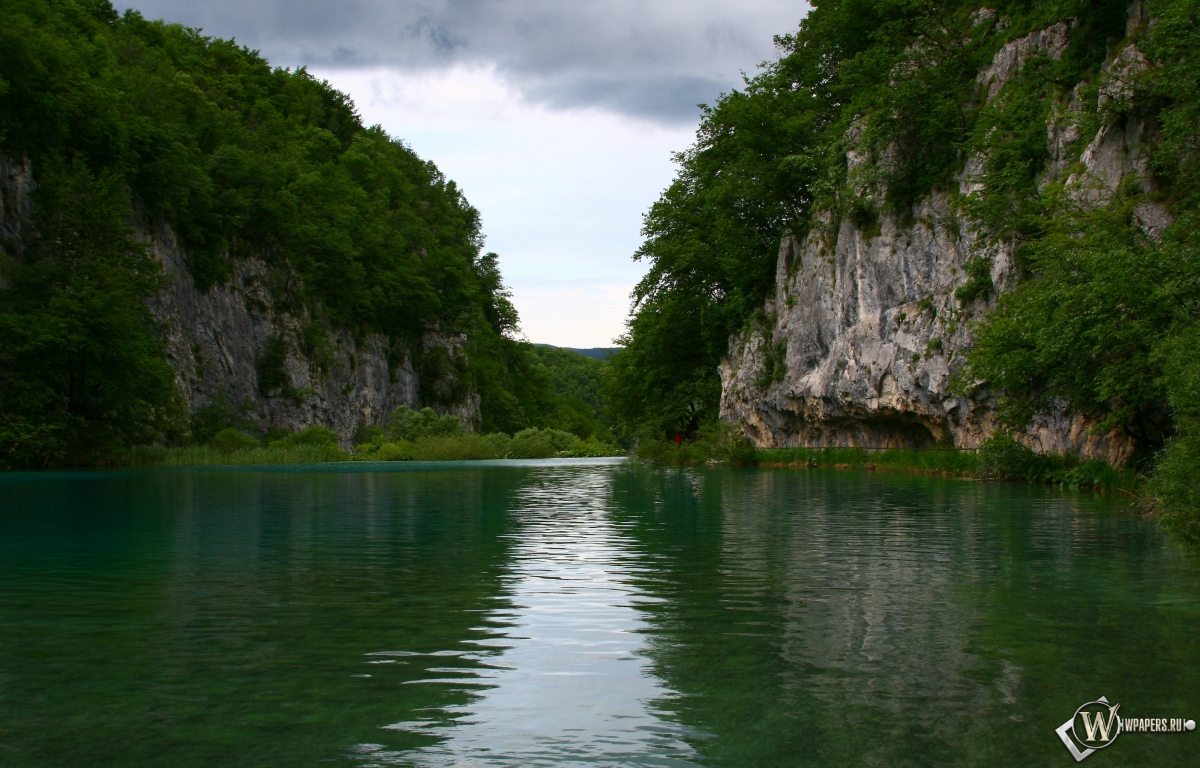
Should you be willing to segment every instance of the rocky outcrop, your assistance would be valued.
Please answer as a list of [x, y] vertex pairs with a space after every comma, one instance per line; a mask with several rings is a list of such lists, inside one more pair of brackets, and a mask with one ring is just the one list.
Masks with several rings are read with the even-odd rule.
[[[453, 406], [434, 406], [441, 412], [453, 412], [471, 426], [479, 423], [479, 396], [456, 385], [455, 372], [465, 367], [465, 337], [430, 332], [414, 343], [403, 343], [377, 333], [354, 335], [313, 316], [302, 298], [304, 289], [297, 275], [254, 258], [234, 259], [232, 280], [201, 292], [186, 265], [186, 256], [169, 227], [135, 222], [135, 233], [164, 267], [164, 288], [148, 302], [160, 330], [180, 390], [192, 411], [216, 403], [229, 404], [264, 432], [272, 429], [295, 431], [316, 423], [333, 428], [346, 448], [363, 425], [382, 425], [395, 407], [424, 405], [433, 400], [458, 402]], [[0, 253], [20, 259], [35, 225], [33, 194], [36, 187], [31, 163], [0, 156]], [[442, 373], [431, 372], [431, 359]], [[427, 361], [421, 376], [418, 360]]]
[[[254, 257], [234, 260], [232, 280], [200, 292], [186, 266], [185, 256], [169, 228], [161, 227], [145, 240], [165, 269], [165, 287], [149, 304], [158, 322], [181, 391], [193, 410], [225, 398], [263, 428], [294, 431], [316, 423], [336, 430], [344, 446], [350, 445], [357, 430], [364, 425], [382, 425], [397, 405], [416, 406], [422, 402], [421, 380], [413, 360], [417, 351], [377, 333], [355, 336], [312, 317], [305, 304], [292, 298], [303, 294], [298, 276], [269, 266]], [[463, 362], [465, 338], [428, 332], [418, 346], [423, 352], [440, 351], [444, 357]], [[438, 410], [456, 413], [470, 425], [478, 421], [478, 397], [469, 393], [463, 403]], [[448, 382], [426, 379], [435, 388]]]
[[0, 251], [20, 259], [27, 229], [32, 218], [34, 181], [29, 161], [16, 162], [6, 156], [0, 154]]
[[[996, 303], [995, 293], [963, 304], [954, 293], [968, 281], [967, 262], [983, 257], [991, 259], [991, 279], [998, 292], [1013, 287], [1012, 244], [995, 242], [968, 220], [945, 193], [934, 193], [918, 203], [909, 222], [884, 215], [869, 228], [826, 212], [805, 237], [784, 237], [779, 250], [775, 288], [761, 319], [730, 340], [730, 354], [721, 366], [721, 418], [738, 425], [760, 447], [810, 446], [929, 447], [938, 444], [974, 448], [997, 428], [995, 396], [984, 386], [967, 399], [950, 392], [950, 383], [972, 342], [971, 327]], [[1149, 191], [1148, 160], [1143, 150], [1152, 127], [1123, 113], [1119, 105], [1128, 83], [1146, 59], [1130, 45], [1115, 53], [1105, 68], [1102, 85], [1110, 97], [1106, 123], [1080, 151], [1078, 91], [1066, 98], [1046, 131], [1050, 158], [1043, 182], [1062, 181], [1081, 204], [1100, 204], [1131, 177]], [[1086, 418], [1062, 405], [1033, 419], [1019, 437], [1037, 451], [1073, 453], [1123, 463], [1133, 450], [1131, 439], [1120, 433], [1096, 434]], [[994, 98], [1030, 55], [1060, 57], [1068, 42], [1066, 22], [1006, 44], [978, 78], [984, 98]], [[1149, 235], [1158, 238], [1171, 220], [1163, 205], [1147, 201], [1136, 214]], [[959, 178], [959, 192], [967, 195], [979, 189], [984, 158], [968, 157]], [[865, 162], [862, 151], [850, 150], [846, 161], [853, 181], [855, 168]]]

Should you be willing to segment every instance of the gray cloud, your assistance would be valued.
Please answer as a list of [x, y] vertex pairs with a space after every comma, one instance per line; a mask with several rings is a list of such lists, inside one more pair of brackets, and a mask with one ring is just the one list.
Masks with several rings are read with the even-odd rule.
[[231, 0], [141, 0], [135, 7], [148, 17], [177, 21], [261, 50], [276, 65], [339, 67], [389, 66], [408, 70], [438, 68], [461, 64], [496, 67], [526, 98], [557, 107], [592, 106], [667, 122], [694, 120], [697, 103], [712, 102], [719, 93], [740, 85], [740, 74], [775, 56], [771, 36], [793, 30], [809, 7], [798, 0], [590, 0]]

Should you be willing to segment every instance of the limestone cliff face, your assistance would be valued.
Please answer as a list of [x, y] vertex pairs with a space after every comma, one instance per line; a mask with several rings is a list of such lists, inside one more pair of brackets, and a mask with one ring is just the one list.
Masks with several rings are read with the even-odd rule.
[[[228, 283], [200, 292], [186, 267], [183, 254], [170, 230], [162, 227], [146, 238], [151, 251], [165, 267], [166, 287], [149, 303], [161, 329], [180, 390], [194, 410], [223, 395], [233, 404], [247, 406], [247, 416], [263, 427], [293, 431], [316, 423], [332, 428], [347, 446], [361, 425], [382, 425], [393, 409], [400, 405], [415, 406], [421, 401], [420, 379], [413, 363], [414, 352], [378, 333], [358, 338], [312, 318], [303, 304], [277, 297], [299, 294], [298, 277], [254, 259], [235, 260], [233, 277]], [[428, 333], [421, 344], [424, 350], [440, 348], [451, 358], [464, 358], [463, 338]], [[478, 420], [478, 399], [469, 394], [465, 402], [449, 409], [471, 424]]]
[[[983, 255], [992, 259], [991, 277], [998, 291], [1012, 289], [1013, 277], [1012, 244], [993, 242], [957, 209], [945, 193], [934, 193], [918, 203], [910, 223], [885, 216], [870, 231], [827, 213], [806, 237], [784, 237], [779, 250], [775, 290], [765, 306], [765, 322], [752, 325], [731, 340], [729, 357], [722, 362], [722, 418], [738, 425], [760, 447], [809, 446], [923, 447], [950, 440], [964, 449], [976, 446], [997, 427], [995, 397], [984, 387], [968, 400], [951, 394], [948, 384], [972, 344], [971, 327], [996, 303], [995, 295], [962, 305], [953, 293], [968, 280], [964, 263]], [[1063, 100], [1046, 132], [1050, 159], [1043, 181], [1063, 181], [1077, 200], [1086, 204], [1100, 204], [1131, 175], [1147, 190], [1148, 160], [1143, 148], [1151, 128], [1138, 120], [1115, 114], [1080, 152], [1078, 93]], [[1038, 415], [1019, 437], [1037, 451], [1072, 452], [1122, 463], [1134, 448], [1123, 434], [1094, 434], [1087, 419], [1063, 407]], [[1007, 44], [979, 76], [981, 90], [992, 99], [1029, 55], [1059, 57], [1067, 44], [1067, 24], [1063, 23]], [[1115, 53], [1104, 69], [1101, 100], [1128, 98], [1127, 81], [1146, 61], [1134, 46], [1128, 46]], [[1136, 211], [1143, 228], [1154, 238], [1171, 222], [1163, 206], [1147, 202]], [[958, 179], [961, 193], [977, 191], [984, 158], [969, 157]], [[851, 150], [846, 157], [852, 178], [864, 159]]]
[[[428, 332], [417, 345], [407, 345], [377, 333], [358, 337], [311, 316], [303, 302], [295, 299], [303, 293], [298, 275], [250, 257], [234, 260], [232, 280], [201, 292], [187, 269], [185, 256], [169, 226], [152, 227], [135, 223], [136, 234], [164, 267], [164, 288], [149, 301], [181, 392], [193, 411], [224, 397], [261, 428], [294, 431], [316, 423], [333, 429], [347, 448], [362, 425], [382, 425], [395, 407], [423, 404], [457, 389], [454, 372], [465, 364], [464, 337]], [[30, 163], [0, 156], [0, 250], [19, 259], [37, 221], [32, 201], [36, 183]], [[453, 407], [438, 406], [439, 411], [455, 413], [471, 426], [479, 422], [478, 396], [468, 390]], [[420, 376], [414, 359], [440, 358], [442, 374]]]

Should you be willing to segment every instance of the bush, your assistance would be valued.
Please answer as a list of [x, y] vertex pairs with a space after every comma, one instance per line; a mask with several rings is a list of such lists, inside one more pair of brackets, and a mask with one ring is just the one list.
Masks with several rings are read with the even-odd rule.
[[1010, 480], [1051, 483], [1074, 489], [1090, 488], [1112, 490], [1133, 485], [1136, 479], [1132, 471], [1122, 472], [1106, 462], [1099, 460], [1080, 461], [1076, 456], [1060, 454], [1039, 454], [1019, 443], [1008, 432], [1001, 432], [988, 439], [981, 448], [978, 476], [987, 479]]
[[191, 415], [191, 436], [194, 441], [204, 444], [208, 444], [216, 434], [228, 428], [232, 428], [247, 432], [254, 430], [255, 424], [249, 417], [253, 407], [252, 401], [245, 401], [235, 406], [226, 394], [222, 392], [211, 398], [208, 402], [194, 410]]
[[405, 406], [398, 406], [389, 418], [385, 437], [391, 442], [406, 441], [414, 441], [424, 437], [447, 437], [457, 435], [465, 431], [462, 422], [458, 417], [451, 414], [438, 415], [432, 408], [426, 407], [417, 412]]
[[1200, 547], [1200, 356], [1196, 351], [1200, 346], [1200, 325], [1194, 324], [1176, 332], [1163, 349], [1163, 362], [1169, 401], [1174, 413], [1177, 432], [1160, 455], [1155, 477], [1149, 486], [1147, 495], [1151, 507], [1165, 527], [1189, 545]]
[[571, 453], [581, 442], [575, 435], [561, 430], [529, 428], [515, 434], [507, 447], [506, 458], [547, 458], [562, 454]]
[[[497, 448], [497, 441], [493, 435], [485, 436], [470, 433], [456, 436], [432, 436], [423, 438], [414, 443], [412, 453], [414, 459], [424, 461], [459, 461], [492, 459], [502, 457]], [[501, 435], [504, 439], [507, 443], [506, 436]]]
[[997, 434], [985, 441], [980, 451], [981, 461], [978, 474], [981, 478], [1003, 480], [1023, 479], [1032, 480], [1039, 469], [1039, 456], [1025, 445], [1019, 443], [1007, 431]]
[[223, 453], [228, 454], [241, 450], [247, 450], [260, 447], [258, 441], [238, 429], [230, 427], [217, 432], [210, 440], [208, 445]]
[[717, 461], [739, 464], [754, 464], [757, 460], [759, 451], [733, 426], [723, 422], [711, 422], [701, 426], [697, 438], [677, 443], [666, 439], [655, 429], [643, 429], [639, 434], [638, 444], [635, 454], [638, 458], [657, 463], [682, 464], [694, 464]]
[[967, 282], [957, 288], [955, 292], [956, 298], [964, 305], [969, 303], [981, 296], [986, 299], [995, 290], [991, 275], [993, 260], [987, 257], [982, 257], [967, 261], [964, 265], [964, 271], [969, 278]]
[[349, 457], [335, 446], [260, 447], [256, 445], [227, 452], [217, 449], [211, 445], [185, 448], [170, 448], [159, 445], [138, 446], [115, 456], [112, 463], [119, 466], [206, 466], [239, 465], [305, 464], [344, 461]]
[[459, 432], [447, 435], [425, 435], [412, 440], [388, 440], [386, 436], [365, 432], [371, 438], [356, 446], [355, 458], [361, 460], [384, 461], [410, 460], [427, 461], [455, 461], [509, 458], [522, 459], [613, 456], [625, 453], [619, 446], [594, 437], [582, 442], [575, 435], [561, 430], [530, 428], [521, 431], [512, 437], [502, 433], [480, 434], [468, 432]]

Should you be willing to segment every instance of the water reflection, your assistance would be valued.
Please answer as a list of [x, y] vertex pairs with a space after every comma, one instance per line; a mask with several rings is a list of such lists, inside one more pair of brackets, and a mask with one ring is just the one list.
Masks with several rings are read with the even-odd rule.
[[[661, 470], [631, 465], [549, 463], [492, 466], [312, 468], [288, 472], [183, 470], [0, 477], [0, 762], [8, 766], [415, 765], [657, 765], [760, 766], [1051, 765], [1070, 759], [1052, 731], [1082, 702], [1104, 693], [1131, 713], [1200, 716], [1200, 565], [1167, 545], [1153, 524], [1127, 512], [1119, 500], [1038, 488], [863, 473], [723, 468]], [[1112, 764], [1183, 765], [1194, 756], [1196, 737], [1129, 735], [1105, 751]]]
[[[540, 474], [511, 497], [510, 568], [505, 576], [504, 607], [493, 611], [488, 618], [505, 629], [490, 640], [477, 642], [480, 652], [444, 655], [445, 666], [428, 669], [441, 676], [409, 681], [415, 684], [484, 686], [468, 703], [425, 712], [420, 717], [385, 726], [389, 730], [410, 730], [440, 737], [436, 744], [410, 752], [391, 751], [378, 744], [357, 744], [352, 751], [369, 763], [433, 766], [466, 765], [692, 765], [686, 730], [657, 716], [656, 706], [673, 695], [652, 673], [644, 655], [647, 624], [639, 606], [648, 600], [629, 584], [641, 568], [627, 553], [628, 539], [607, 518], [611, 473], [546, 472]], [[452, 663], [462, 661], [476, 662], [469, 667]]]
[[[1195, 706], [1195, 647], [1177, 640], [1186, 627], [1200, 628], [1200, 601], [1180, 591], [1179, 582], [1197, 584], [1196, 564], [1166, 556], [1156, 533], [1114, 500], [1037, 488], [858, 473], [687, 469], [652, 473], [632, 469], [615, 477], [614, 519], [628, 524], [649, 567], [640, 587], [660, 599], [650, 605], [655, 673], [681, 694], [671, 708], [673, 718], [712, 736], [695, 745], [705, 764], [882, 765], [1040, 763], [1064, 756], [1052, 730], [1075, 709], [1070, 702], [1100, 687], [1149, 708], [1156, 694]], [[1121, 744], [1132, 756], [1149, 746], [1164, 757], [1184, 754], [1186, 744]], [[1172, 616], [1148, 607], [1150, 597], [1173, 605]], [[1127, 654], [1155, 661], [1137, 670]], [[1124, 617], [1097, 626], [1097, 614]]]

